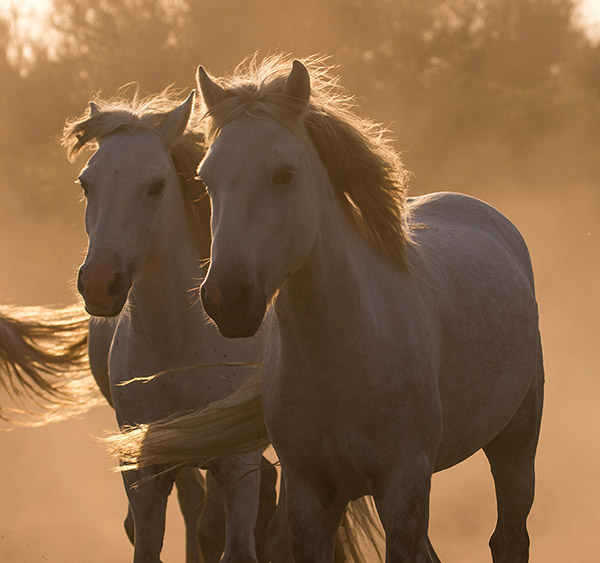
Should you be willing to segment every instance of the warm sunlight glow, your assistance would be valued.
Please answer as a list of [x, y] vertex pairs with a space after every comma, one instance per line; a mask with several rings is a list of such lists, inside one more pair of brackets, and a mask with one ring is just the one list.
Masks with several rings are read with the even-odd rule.
[[51, 7], [52, 0], [21, 0], [17, 2], [16, 0], [0, 0], [0, 13], [8, 13], [13, 11], [17, 11], [21, 14], [27, 14], [33, 17], [38, 17], [46, 12]]
[[5, 9], [9, 9], [13, 6], [17, 6], [19, 9], [23, 9], [32, 8], [39, 11], [47, 9], [51, 5], [51, 0], [20, 0], [18, 3], [14, 0], [0, 0], [0, 5]]
[[36, 39], [43, 37], [44, 27], [44, 21], [49, 10], [52, 4], [52, 0], [0, 0], [0, 16], [8, 16], [12, 20], [16, 30], [26, 36], [32, 37]]
[[[132, 562], [134, 550], [122, 526], [130, 502], [115, 462], [93, 438], [117, 431], [115, 412], [108, 404], [79, 417], [39, 428], [10, 428], [6, 419], [26, 419], [27, 389], [7, 367], [5, 351], [16, 341], [3, 327], [4, 312], [28, 307], [32, 329], [53, 315], [35, 307], [81, 311], [85, 296], [96, 313], [128, 313], [91, 323], [92, 360], [104, 392], [126, 371], [143, 379], [162, 371], [160, 394], [150, 395], [152, 383], [114, 387], [118, 419], [135, 423], [184, 406], [190, 412], [235, 384], [222, 370], [249, 373], [234, 340], [219, 352], [217, 333], [202, 312], [200, 265], [208, 263], [210, 195], [223, 194], [213, 216], [220, 232], [212, 265], [228, 254], [220, 244], [229, 236], [236, 258], [229, 269], [243, 282], [232, 299], [258, 322], [267, 283], [279, 289], [278, 316], [319, 351], [268, 363], [266, 390], [287, 384], [288, 376], [274, 374], [274, 367], [291, 365], [298, 378], [275, 413], [319, 405], [318, 413], [281, 425], [280, 436], [333, 449], [310, 456], [307, 467], [335, 454], [326, 475], [347, 456], [355, 459], [341, 485], [366, 470], [365, 483], [377, 478], [379, 464], [401, 460], [394, 443], [417, 443], [401, 432], [381, 431], [361, 460], [351, 451], [368, 443], [367, 434], [335, 438], [343, 427], [375, 430], [395, 401], [408, 402], [400, 390], [376, 390], [377, 365], [412, 383], [412, 392], [432, 394], [432, 370], [479, 368], [475, 353], [490, 322], [500, 343], [529, 341], [519, 339], [515, 321], [534, 313], [529, 290], [512, 301], [501, 263], [516, 275], [529, 260], [518, 236], [500, 216], [439, 203], [439, 216], [423, 218], [412, 199], [408, 220], [399, 222], [398, 185], [406, 179], [410, 198], [441, 191], [464, 193], [491, 204], [515, 224], [529, 248], [534, 273], [547, 385], [536, 467], [535, 501], [528, 522], [532, 563], [598, 562], [600, 440], [600, 319], [600, 0], [307, 0], [283, 3], [275, 0], [0, 0], [0, 563]], [[488, 541], [496, 522], [497, 507], [489, 462], [481, 451], [457, 467], [433, 476], [429, 534], [441, 561], [492, 562]], [[45, 409], [45, 391], [69, 392], [60, 370], [89, 376], [72, 357], [86, 343], [87, 323], [69, 323], [59, 346], [41, 333], [51, 356], [26, 355], [44, 365], [40, 413], [55, 418], [71, 415], [81, 404]], [[249, 420], [236, 440], [264, 438], [259, 411], [258, 376], [233, 399], [185, 420]], [[202, 157], [206, 106], [218, 120], [245, 110], [289, 120], [291, 130], [261, 118], [231, 124], [212, 153], [211, 170], [201, 169], [207, 184], [194, 180]], [[240, 62], [255, 53], [258, 62], [266, 55], [290, 54], [276, 83], [252, 90], [266, 72], [234, 81], [239, 98], [252, 98], [251, 108], [221, 90]], [[164, 549], [152, 561], [185, 561], [187, 536], [176, 489], [169, 500]], [[203, 509], [202, 543], [220, 539], [221, 531], [203, 526], [222, 513], [211, 490], [203, 503], [199, 482], [181, 497], [189, 519]], [[313, 71], [310, 99], [305, 73], [290, 59], [307, 60], [314, 54], [328, 56], [329, 74], [356, 99], [352, 115], [320, 72]], [[437, 397], [424, 396], [397, 413], [408, 429], [424, 433], [429, 423], [436, 424]], [[482, 431], [492, 440], [492, 426], [457, 402], [445, 413], [461, 418], [466, 438]], [[495, 382], [502, 369], [531, 365], [489, 344]], [[460, 255], [447, 255], [459, 232], [450, 219], [470, 223], [468, 242]], [[474, 404], [480, 380], [475, 372], [471, 382], [453, 388], [450, 377], [438, 378], [443, 391], [462, 389]], [[302, 327], [281, 306], [308, 317], [340, 313], [340, 319]], [[222, 289], [208, 286], [208, 309], [226, 310]], [[493, 238], [506, 252], [494, 265], [480, 243]], [[157, 488], [144, 478], [138, 489], [167, 492], [170, 480], [166, 473]], [[330, 241], [332, 257], [316, 249], [337, 230], [350, 236]], [[89, 245], [93, 235], [94, 265], [78, 275]], [[485, 300], [494, 306], [475, 320], [466, 314]], [[451, 285], [451, 276], [477, 274], [482, 281]], [[451, 325], [455, 340], [470, 340], [463, 346], [440, 342]], [[204, 399], [190, 393], [208, 377], [211, 383]], [[155, 521], [137, 528], [138, 550]], [[389, 129], [390, 147], [379, 141], [380, 128], [362, 117]], [[530, 500], [528, 493], [514, 496], [517, 513]], [[142, 434], [135, 432], [124, 442], [130, 454]], [[335, 385], [319, 378], [337, 372], [346, 377]], [[294, 139], [302, 114], [306, 121], [301, 143]], [[69, 324], [84, 332], [71, 347]], [[400, 249], [405, 249], [411, 265], [399, 270]], [[145, 443], [159, 449], [165, 437], [159, 433]], [[488, 451], [493, 456], [507, 445], [500, 438]], [[16, 404], [4, 382], [17, 381]], [[338, 486], [333, 479], [321, 489], [336, 496]], [[399, 174], [395, 155], [400, 153], [408, 174]], [[213, 446], [205, 430], [189, 434]], [[158, 550], [161, 529], [146, 542]], [[416, 352], [400, 361], [389, 359], [404, 350]], [[217, 441], [238, 424], [210, 434]], [[187, 367], [205, 369], [194, 382]], [[519, 458], [496, 476], [519, 469]], [[427, 381], [417, 380], [419, 365], [429, 373]], [[252, 275], [247, 261], [266, 265]], [[362, 366], [362, 381], [346, 372]], [[288, 342], [278, 350], [299, 350], [298, 343]], [[325, 350], [323, 334], [337, 332]], [[330, 289], [314, 285], [320, 279], [332, 281]], [[260, 345], [247, 343], [247, 352], [258, 353]], [[504, 392], [498, 403], [510, 414]], [[487, 216], [489, 232], [476, 226]], [[290, 97], [275, 93], [286, 83]], [[399, 240], [406, 227], [413, 241]], [[509, 555], [495, 560], [526, 561]], [[433, 339], [419, 351], [416, 342]]]
[[580, 4], [579, 10], [582, 23], [588, 30], [590, 34], [596, 37], [600, 36], [600, 0], [582, 0]]
[[[39, 25], [39, 19], [45, 15], [52, 5], [52, 0], [0, 0], [0, 14], [5, 14], [13, 12], [17, 12], [24, 27], [31, 25], [33, 34], [37, 34], [37, 29]], [[588, 30], [589, 34], [595, 37], [600, 37], [600, 0], [579, 0], [577, 10], [579, 14], [579, 19], [583, 25]]]

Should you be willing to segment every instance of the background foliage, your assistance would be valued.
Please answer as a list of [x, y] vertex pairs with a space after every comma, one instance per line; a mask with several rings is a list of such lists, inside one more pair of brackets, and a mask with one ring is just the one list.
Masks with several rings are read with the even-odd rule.
[[[229, 70], [244, 57], [257, 50], [263, 55], [278, 48], [301, 56], [316, 52], [332, 55], [332, 62], [339, 66], [343, 84], [359, 97], [366, 113], [391, 125], [401, 150], [408, 150], [406, 158], [418, 188], [470, 183], [497, 184], [497, 173], [505, 179], [519, 175], [532, 184], [582, 177], [597, 177], [597, 162], [592, 147], [600, 132], [600, 49], [574, 22], [575, 0], [351, 0], [307, 1], [282, 7], [275, 0], [210, 2], [189, 0], [55, 0], [43, 33], [32, 41], [25, 33], [17, 34], [14, 16], [0, 21], [0, 152], [3, 156], [2, 176], [10, 175], [16, 159], [30, 163], [33, 156], [49, 155], [52, 159], [64, 118], [81, 113], [91, 93], [100, 90], [110, 94], [126, 82], [137, 81], [145, 92], [154, 92], [171, 83], [184, 87], [193, 86], [194, 69], [200, 62], [218, 75]], [[57, 184], [48, 190], [55, 196], [62, 190]], [[33, 178], [36, 184], [49, 182], [49, 178]]]

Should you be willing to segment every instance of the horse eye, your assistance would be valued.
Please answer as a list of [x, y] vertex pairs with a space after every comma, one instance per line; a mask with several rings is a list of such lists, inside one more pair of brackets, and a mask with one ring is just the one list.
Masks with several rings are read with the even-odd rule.
[[162, 179], [156, 181], [152, 183], [148, 191], [148, 195], [151, 196], [156, 196], [161, 194], [162, 193], [165, 186], [166, 181]]
[[284, 169], [275, 173], [273, 180], [273, 184], [278, 185], [287, 185], [293, 182], [296, 173], [294, 169]]

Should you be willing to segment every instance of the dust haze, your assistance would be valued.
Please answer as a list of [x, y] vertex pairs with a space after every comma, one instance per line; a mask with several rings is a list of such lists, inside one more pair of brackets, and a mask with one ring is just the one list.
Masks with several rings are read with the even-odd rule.
[[[387, 125], [411, 174], [410, 195], [443, 190], [460, 191], [487, 200], [515, 222], [529, 245], [535, 271], [546, 369], [546, 404], [538, 455], [536, 499], [529, 522], [532, 562], [597, 561], [594, 538], [599, 528], [600, 400], [599, 348], [600, 202], [600, 45], [579, 25], [573, 0], [319, 0], [306, 0], [297, 6], [272, 0], [211, 2], [187, 0], [55, 0], [40, 34], [30, 37], [19, 23], [18, 11], [0, 17], [0, 302], [21, 305], [71, 304], [77, 300], [74, 281], [86, 247], [80, 189], [73, 183], [86, 156], [69, 165], [59, 141], [64, 120], [84, 112], [91, 94], [100, 90], [110, 96], [123, 84], [136, 81], [143, 93], [157, 92], [171, 83], [189, 93], [198, 63], [217, 76], [230, 72], [240, 60], [252, 53], [291, 52], [298, 58], [315, 53], [330, 55], [343, 85], [356, 96], [361, 113]], [[0, 561], [105, 563], [133, 557], [122, 527], [127, 505], [120, 477], [109, 471], [114, 464], [92, 438], [116, 427], [111, 410], [105, 406], [82, 418], [41, 429], [20, 429], [0, 434]], [[491, 560], [486, 543], [496, 522], [492, 479], [484, 456], [480, 455], [433, 478], [431, 536], [441, 560], [471, 563]], [[183, 529], [175, 506], [169, 507], [164, 561], [184, 561]]]

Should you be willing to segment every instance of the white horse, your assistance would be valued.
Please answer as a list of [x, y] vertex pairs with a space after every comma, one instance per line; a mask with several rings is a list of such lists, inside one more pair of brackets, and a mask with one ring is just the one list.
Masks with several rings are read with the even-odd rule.
[[427, 540], [431, 473], [455, 465], [482, 448], [489, 461], [496, 488], [498, 519], [490, 544], [495, 563], [527, 562], [529, 545], [526, 521], [534, 496], [534, 460], [542, 412], [543, 366], [532, 270], [527, 248], [519, 232], [501, 213], [477, 199], [449, 192], [404, 199], [402, 166], [378, 127], [356, 116], [322, 65], [313, 60], [306, 65], [275, 57], [218, 83], [200, 67], [198, 77], [207, 112], [206, 129], [209, 151], [198, 169], [212, 200], [212, 243], [210, 268], [201, 290], [203, 305], [225, 337], [249, 337], [259, 329], [267, 304], [273, 299], [278, 329], [270, 335], [264, 362], [263, 409], [269, 435], [282, 464], [287, 486], [287, 516], [295, 563], [332, 562], [334, 534], [348, 500], [372, 494], [386, 533], [386, 561], [414, 563], [436, 560]]
[[[192, 410], [224, 397], [236, 390], [251, 372], [243, 365], [262, 359], [262, 338], [234, 342], [220, 337], [190, 293], [204, 273], [200, 260], [208, 255], [210, 235], [208, 231], [209, 201], [201, 199], [193, 176], [204, 149], [202, 136], [195, 131], [190, 120], [193, 104], [193, 93], [178, 107], [170, 95], [164, 93], [150, 99], [91, 103], [89, 113], [66, 126], [64, 140], [72, 159], [88, 143], [96, 150], [78, 178], [87, 201], [85, 224], [89, 239], [88, 254], [79, 272], [78, 287], [90, 315], [115, 319], [91, 321], [89, 353], [91, 367], [107, 397], [112, 401], [120, 427], [153, 421], [179, 411]], [[202, 510], [203, 487], [195, 470], [166, 471], [157, 466], [123, 474], [135, 531], [125, 522], [134, 541], [134, 563], [158, 563], [164, 534], [166, 501], [176, 479], [187, 529], [187, 563], [199, 561], [195, 527]], [[223, 561], [231, 563], [256, 563], [255, 537], [259, 500], [261, 451], [206, 460], [201, 464], [216, 481], [224, 504], [227, 525]], [[272, 494], [258, 547], [263, 561], [266, 525], [274, 506], [274, 475], [270, 475]], [[213, 553], [204, 553], [204, 561], [220, 561], [222, 546]], [[133, 381], [165, 370], [170, 372], [147, 383]], [[177, 370], [206, 363], [214, 367]], [[110, 377], [110, 389], [101, 383]]]

